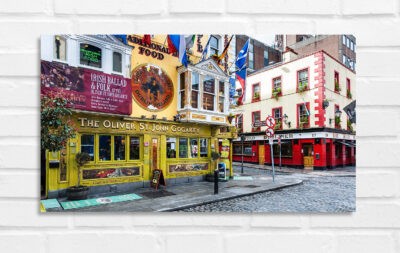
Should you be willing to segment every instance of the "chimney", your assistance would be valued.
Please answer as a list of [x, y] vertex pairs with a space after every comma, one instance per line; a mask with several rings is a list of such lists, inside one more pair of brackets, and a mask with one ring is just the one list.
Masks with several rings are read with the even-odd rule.
[[292, 48], [288, 47], [286, 47], [285, 51], [283, 53], [283, 62], [286, 62], [284, 63], [297, 59], [298, 55], [299, 54], [295, 52]]

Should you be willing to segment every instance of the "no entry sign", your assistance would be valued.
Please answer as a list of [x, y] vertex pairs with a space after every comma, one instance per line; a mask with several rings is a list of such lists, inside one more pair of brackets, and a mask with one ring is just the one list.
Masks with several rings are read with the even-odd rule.
[[274, 128], [276, 123], [274, 118], [270, 116], [269, 115], [266, 119], [266, 123], [267, 127], [272, 128]]
[[266, 136], [270, 138], [272, 138], [274, 135], [274, 129], [270, 128], [267, 128], [266, 132]]

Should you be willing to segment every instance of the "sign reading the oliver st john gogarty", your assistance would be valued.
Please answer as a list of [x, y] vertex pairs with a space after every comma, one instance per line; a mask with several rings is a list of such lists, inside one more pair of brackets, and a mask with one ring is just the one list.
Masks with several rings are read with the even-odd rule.
[[169, 76], [160, 67], [152, 65], [141, 65], [136, 68], [132, 73], [132, 77], [131, 81], [133, 94], [134, 99], [138, 102], [140, 106], [150, 111], [159, 111], [164, 109], [172, 102], [174, 94], [174, 87], [172, 82]]
[[73, 103], [73, 108], [81, 110], [107, 113], [131, 115], [132, 100], [130, 80], [118, 75], [112, 75], [97, 71], [84, 68], [73, 67], [63, 63], [42, 61], [41, 64], [41, 93], [46, 94], [52, 92], [60, 92]]

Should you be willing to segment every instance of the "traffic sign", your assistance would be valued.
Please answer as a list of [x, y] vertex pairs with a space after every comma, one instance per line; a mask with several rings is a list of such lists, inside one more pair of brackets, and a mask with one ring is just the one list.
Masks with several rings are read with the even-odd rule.
[[274, 118], [270, 116], [269, 115], [266, 119], [266, 126], [271, 127], [269, 128], [274, 128], [276, 123]]
[[274, 135], [274, 129], [270, 128], [268, 128], [267, 127], [266, 132], [267, 137], [272, 138]]
[[252, 126], [255, 127], [267, 126], [267, 125], [266, 121], [257, 121], [253, 123]]

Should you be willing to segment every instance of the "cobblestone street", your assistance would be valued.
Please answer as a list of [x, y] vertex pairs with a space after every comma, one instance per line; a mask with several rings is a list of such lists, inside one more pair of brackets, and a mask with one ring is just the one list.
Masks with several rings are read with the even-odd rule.
[[[184, 212], [284, 212], [348, 212], [355, 211], [356, 197], [356, 177], [352, 176], [339, 176], [341, 175], [330, 176], [318, 171], [314, 172], [304, 173], [300, 172], [288, 173], [277, 173], [276, 178], [295, 178], [303, 180], [303, 184], [274, 191], [270, 191], [266, 192], [234, 199], [203, 205], [182, 210]], [[263, 173], [270, 175], [270, 171], [249, 168], [245, 168], [244, 174]], [[235, 173], [241, 172], [236, 166]]]

